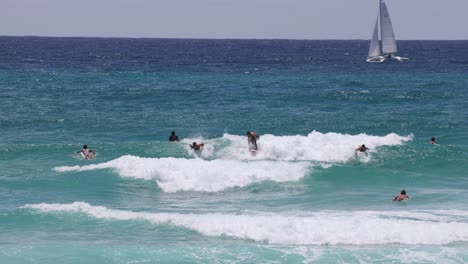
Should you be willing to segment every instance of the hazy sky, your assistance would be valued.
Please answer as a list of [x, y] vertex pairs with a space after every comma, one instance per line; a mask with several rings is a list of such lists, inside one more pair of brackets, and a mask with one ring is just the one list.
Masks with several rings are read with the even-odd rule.
[[[378, 9], [378, 0], [0, 0], [0, 35], [72, 36], [127, 37], [188, 38], [270, 38], [303, 39], [370, 39]], [[386, 0], [394, 27], [397, 39], [468, 39], [468, 0]]]

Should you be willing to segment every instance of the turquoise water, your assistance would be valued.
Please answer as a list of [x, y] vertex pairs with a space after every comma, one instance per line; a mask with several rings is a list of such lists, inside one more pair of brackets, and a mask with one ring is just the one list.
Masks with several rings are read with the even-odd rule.
[[[364, 60], [368, 43], [363, 41], [198, 40], [40, 38], [0, 37], [0, 123], [2, 134], [0, 143], [0, 263], [398, 263], [464, 263], [468, 261], [468, 135], [467, 108], [468, 60], [468, 41], [410, 41], [398, 43], [401, 51], [412, 60], [407, 63], [368, 64]], [[248, 151], [245, 134], [248, 129], [260, 133], [259, 150], [255, 155]], [[84, 160], [76, 153], [85, 143], [98, 154], [93, 160]], [[403, 187], [412, 198], [397, 204], [391, 200]], [[195, 153], [187, 146], [194, 141], [206, 143], [203, 152]], [[370, 148], [369, 153], [356, 155], [353, 150], [363, 143]], [[179, 134], [180, 143], [167, 142], [172, 130]], [[429, 145], [430, 137], [436, 137], [438, 145]]]

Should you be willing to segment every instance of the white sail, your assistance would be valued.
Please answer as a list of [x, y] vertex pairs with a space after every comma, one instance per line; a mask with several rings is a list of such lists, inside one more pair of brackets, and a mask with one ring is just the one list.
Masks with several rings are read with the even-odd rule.
[[395, 37], [393, 29], [392, 24], [387, 7], [384, 1], [385, 0], [380, 0], [380, 18], [381, 28], [382, 48], [382, 52], [385, 54], [393, 54], [397, 52], [397, 49]]
[[374, 57], [379, 56], [381, 55], [380, 42], [378, 36], [378, 17], [377, 17], [371, 42], [369, 49], [368, 57]]

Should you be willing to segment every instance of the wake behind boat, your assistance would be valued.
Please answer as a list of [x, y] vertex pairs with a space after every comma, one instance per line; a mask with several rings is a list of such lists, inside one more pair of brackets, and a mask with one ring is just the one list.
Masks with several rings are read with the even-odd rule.
[[[383, 62], [389, 60], [393, 60], [400, 61], [408, 60], [408, 58], [394, 55], [398, 52], [397, 48], [395, 36], [392, 24], [387, 7], [384, 0], [379, 0], [379, 13], [375, 24], [368, 55], [367, 62]], [[379, 27], [380, 29], [380, 41], [379, 38]]]

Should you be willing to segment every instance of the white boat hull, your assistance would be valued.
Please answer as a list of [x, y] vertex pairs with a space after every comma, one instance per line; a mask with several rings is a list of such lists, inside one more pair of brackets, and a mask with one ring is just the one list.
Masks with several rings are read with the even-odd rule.
[[366, 62], [377, 62], [379, 63], [387, 61], [395, 61], [402, 62], [406, 60], [410, 60], [408, 58], [400, 56], [388, 55], [386, 56], [379, 56], [371, 57], [367, 58]]
[[375, 57], [371, 57], [367, 58], [367, 60], [365, 61], [370, 62], [375, 62], [380, 63], [385, 61], [385, 58], [382, 56], [377, 56]]
[[401, 62], [405, 61], [406, 60], [410, 60], [406, 57], [398, 56], [393, 56], [392, 55], [391, 60], [395, 60]]

